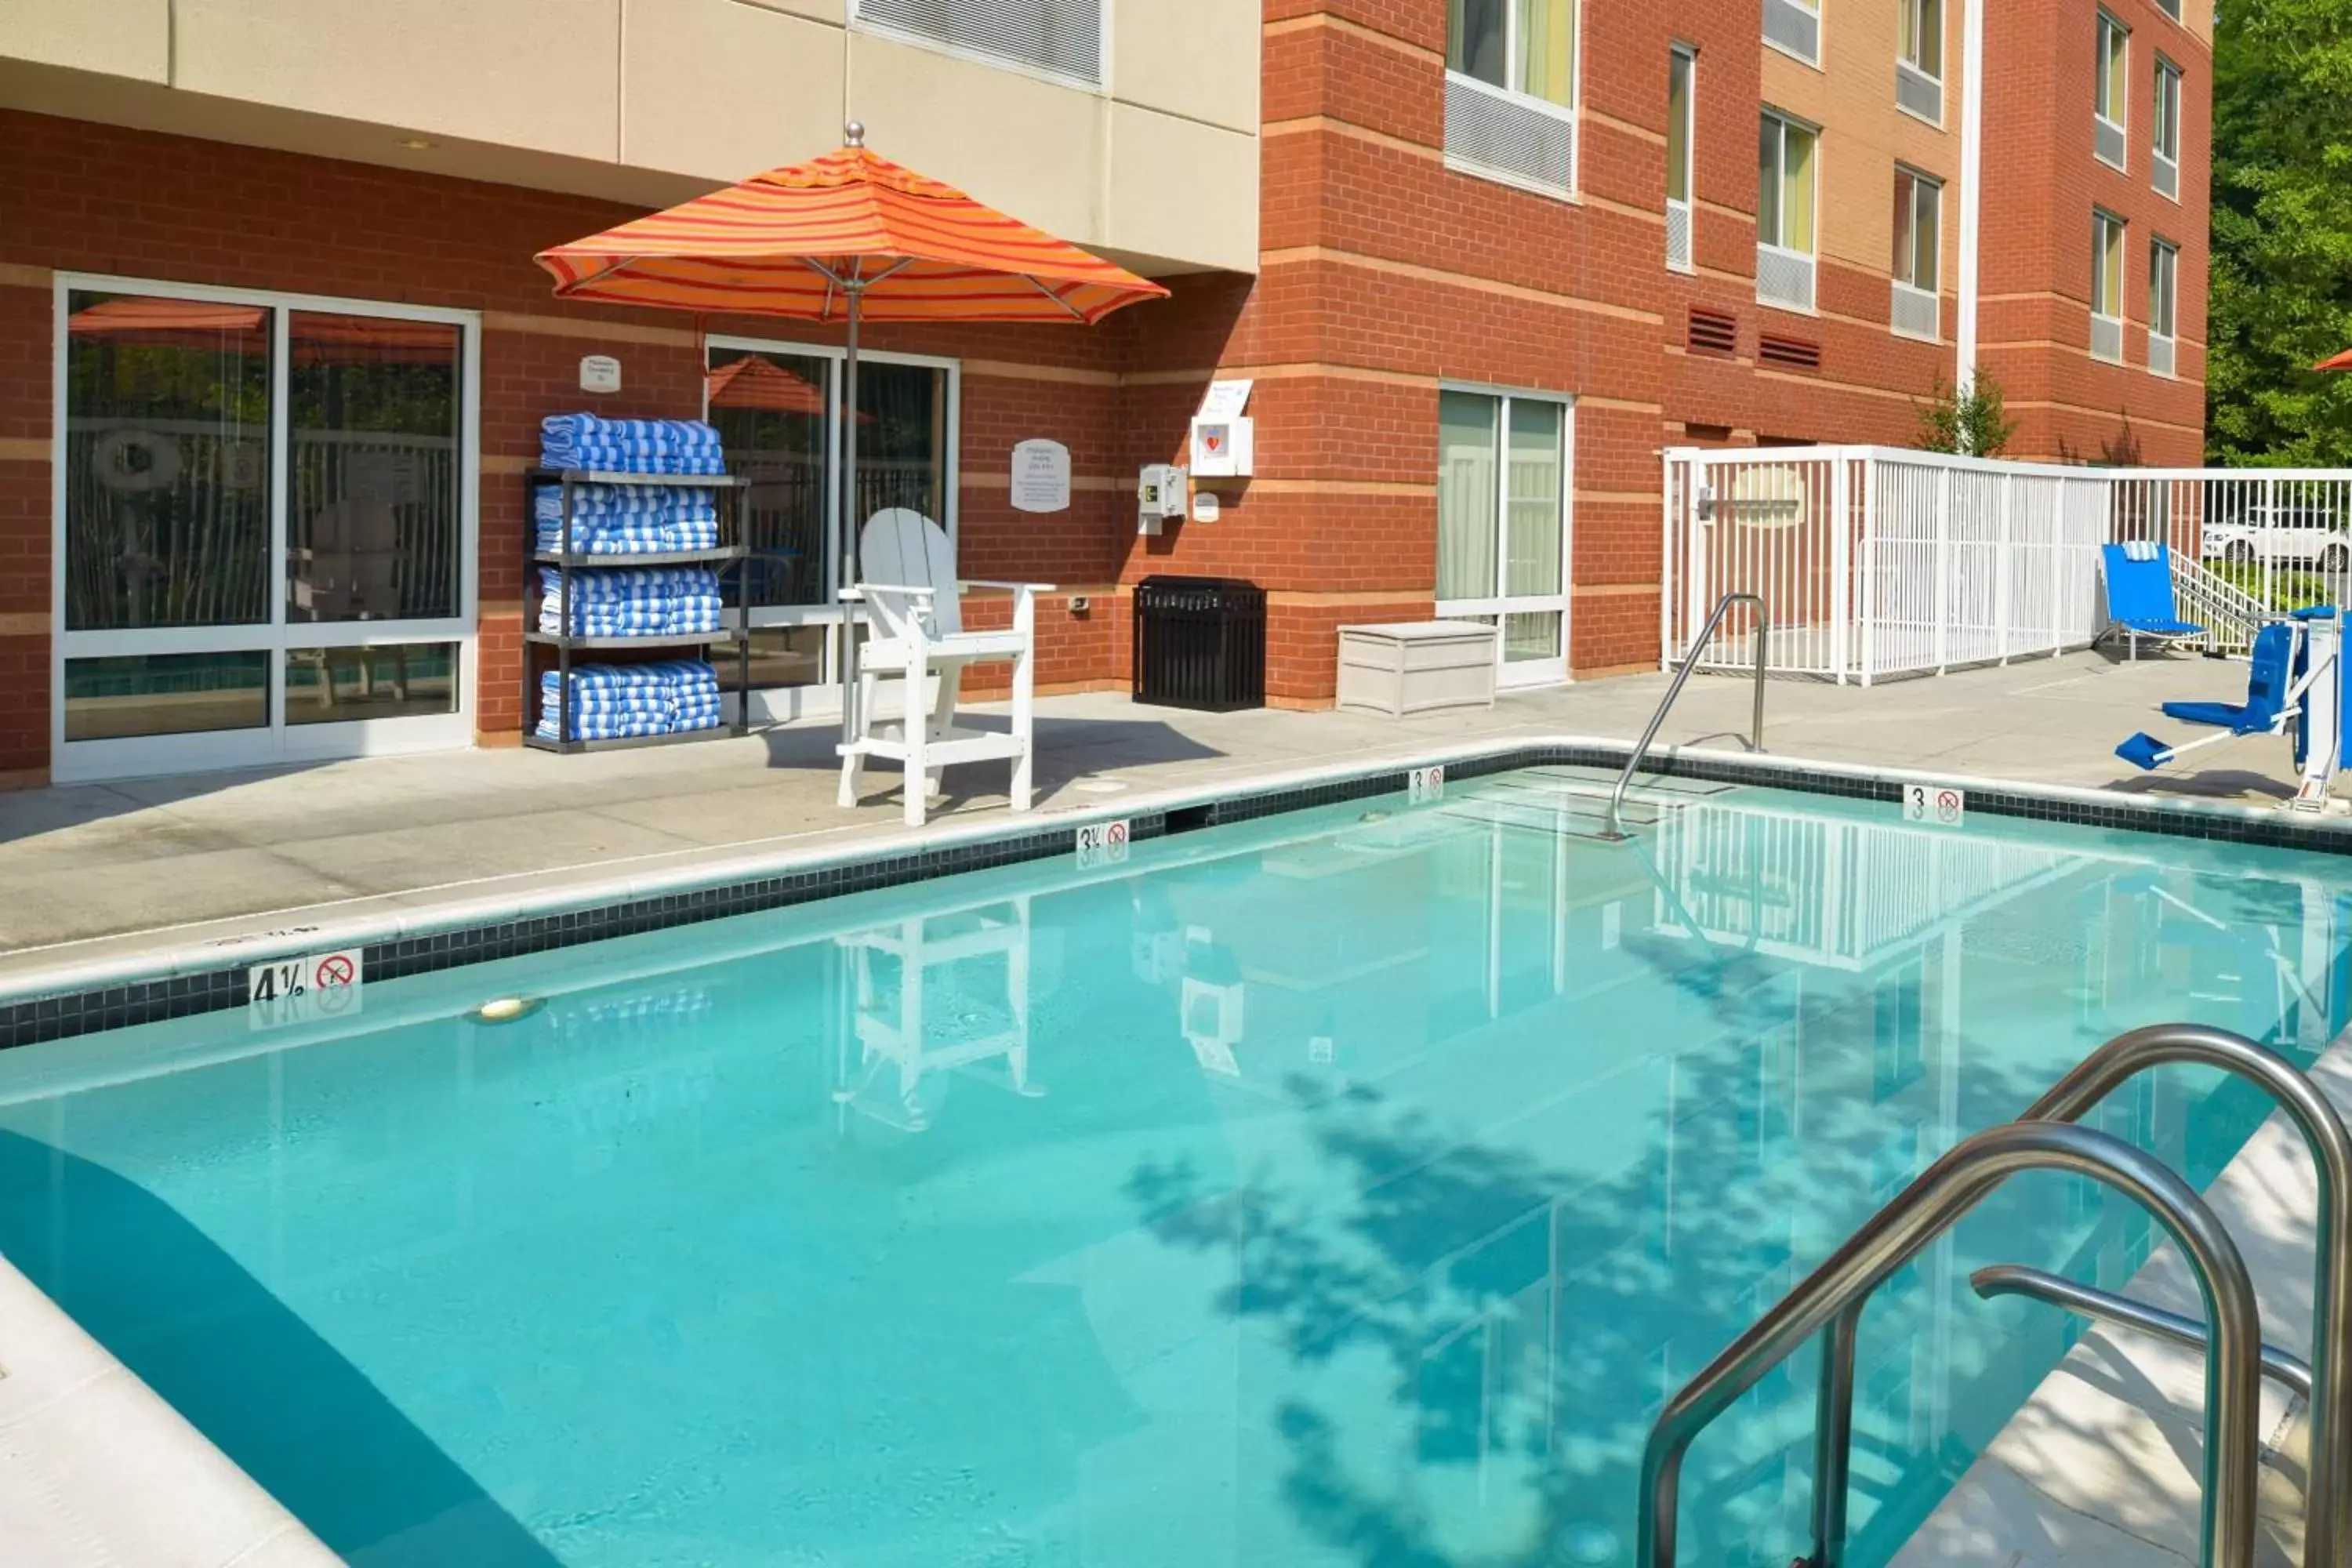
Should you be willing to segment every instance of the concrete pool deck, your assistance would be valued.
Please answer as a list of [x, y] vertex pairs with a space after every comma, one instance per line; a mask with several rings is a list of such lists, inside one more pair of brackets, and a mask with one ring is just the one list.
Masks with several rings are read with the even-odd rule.
[[[0, 984], [155, 947], [184, 945], [394, 910], [551, 893], [625, 868], [654, 875], [759, 853], [829, 849], [903, 835], [896, 775], [869, 773], [867, 798], [853, 812], [835, 805], [834, 728], [814, 723], [689, 746], [563, 758], [512, 748], [350, 761], [305, 768], [62, 786], [0, 795]], [[1859, 688], [1777, 679], [1768, 689], [1766, 749], [1779, 757], [2259, 803], [2292, 793], [2284, 744], [2255, 738], [2210, 749], [2203, 770], [2140, 775], [2111, 752], [2135, 728], [2179, 734], [2157, 710], [2165, 699], [2239, 699], [2246, 667], [2184, 656], [2122, 663], [2095, 653]], [[1377, 763], [1517, 734], [1635, 738], [1664, 689], [1664, 677], [1646, 674], [1502, 698], [1494, 708], [1393, 719], [1360, 713], [1255, 710], [1220, 715], [1137, 706], [1119, 694], [1061, 697], [1039, 703], [1039, 815], [1112, 807], [1124, 801], [1318, 765]], [[1661, 744], [1736, 747], [1748, 724], [1752, 689], [1743, 677], [1696, 677], [1660, 736]], [[930, 833], [1016, 825], [1003, 807], [1002, 767], [955, 769]]]

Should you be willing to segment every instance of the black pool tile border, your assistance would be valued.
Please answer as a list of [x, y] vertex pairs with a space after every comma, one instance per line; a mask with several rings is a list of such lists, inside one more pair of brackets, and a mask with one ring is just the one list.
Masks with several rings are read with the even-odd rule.
[[[829, 865], [713, 887], [373, 943], [365, 947], [365, 973], [371, 980], [389, 980], [1071, 854], [1076, 822], [951, 846], [905, 849], [866, 861]], [[247, 962], [202, 972], [0, 1003], [0, 1049], [244, 1005]], [[2037, 794], [2032, 790], [1970, 784], [1967, 799], [1970, 812], [2342, 855], [2352, 854], [2352, 829], [2245, 814], [2200, 811], [2142, 801], [2092, 802]], [[1130, 837], [1141, 841], [1188, 828], [1222, 826], [1405, 791], [1413, 763], [1309, 784], [1252, 792], [1132, 816]], [[1734, 757], [1654, 756], [1643, 773], [1890, 803], [1901, 801], [1907, 781]], [[1535, 766], [1622, 766], [1625, 750], [1595, 744], [1532, 743], [1443, 762], [1448, 780], [1457, 781]]]

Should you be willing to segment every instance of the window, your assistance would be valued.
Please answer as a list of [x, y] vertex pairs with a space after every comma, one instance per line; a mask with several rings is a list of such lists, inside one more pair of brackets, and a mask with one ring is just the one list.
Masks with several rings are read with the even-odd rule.
[[1520, 684], [1565, 679], [1565, 590], [1569, 408], [1554, 399], [1448, 389], [1441, 392], [1437, 596], [1440, 615], [1500, 625], [1504, 682]]
[[[475, 480], [471, 450], [471, 317], [454, 312], [207, 289], [158, 290], [90, 279], [61, 291], [65, 374], [58, 391], [62, 466], [60, 778], [256, 763], [407, 745], [463, 744], [470, 733], [462, 674], [471, 658]], [[363, 732], [359, 722], [398, 721]]]
[[2168, 376], [2175, 374], [2177, 334], [2176, 331], [2178, 246], [2160, 238], [2151, 238], [2149, 252], [2148, 310], [2148, 367], [2154, 373]]
[[2102, 10], [2096, 16], [2096, 52], [2095, 79], [2095, 152], [2099, 158], [2119, 169], [2126, 167], [2127, 78], [2128, 30]]
[[[841, 550], [839, 511], [863, 521], [883, 508], [904, 505], [934, 519], [955, 538], [953, 443], [958, 374], [948, 363], [861, 353], [858, 379], [858, 482], [846, 496], [840, 481], [842, 433], [835, 413], [842, 371], [837, 350], [715, 337], [709, 347], [705, 416], [719, 429], [730, 469], [751, 482], [742, 500], [748, 543], [756, 553], [743, 567], [752, 635], [752, 717], [783, 719], [829, 707], [837, 678], [832, 606]], [[738, 679], [735, 663], [723, 660], [719, 679], [731, 686]]]
[[2094, 357], [2119, 363], [2122, 358], [2122, 306], [2125, 269], [2125, 220], [2104, 212], [2095, 212], [2093, 222], [2093, 257], [2090, 311], [2090, 348]]
[[1762, 39], [1767, 45], [1818, 68], [1821, 58], [1821, 0], [1761, 0]]
[[1759, 157], [1758, 296], [1759, 302], [1808, 310], [1813, 309], [1817, 132], [1769, 111], [1759, 120]]
[[1894, 251], [1892, 260], [1893, 295], [1890, 319], [1893, 331], [1902, 335], [1934, 340], [1940, 336], [1939, 270], [1941, 182], [1900, 165], [1895, 170], [1894, 190]]
[[1578, 0], [1449, 0], [1448, 72], [1445, 148], [1449, 165], [1562, 196], [1574, 190]]
[[1666, 138], [1666, 251], [1668, 267], [1680, 271], [1692, 268], [1693, 148], [1696, 58], [1691, 49], [1678, 46], [1670, 51]]
[[1449, 0], [1449, 69], [1496, 88], [1565, 108], [1573, 107], [1577, 18], [1573, 0]]
[[1898, 108], [1934, 123], [1941, 123], [1942, 98], [1943, 0], [1898, 0], [1898, 55], [1895, 76], [1895, 98]]
[[2179, 128], [2181, 76], [2178, 68], [2160, 56], [2156, 60], [2152, 121], [2152, 183], [2159, 194], [2177, 200], [2179, 188]]
[[850, 20], [860, 28], [1093, 88], [1103, 82], [1103, 0], [852, 0]]

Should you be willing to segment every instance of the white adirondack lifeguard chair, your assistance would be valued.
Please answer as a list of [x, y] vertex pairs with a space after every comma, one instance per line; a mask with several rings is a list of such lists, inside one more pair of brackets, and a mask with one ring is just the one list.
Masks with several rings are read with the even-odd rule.
[[[844, 808], [856, 805], [864, 764], [868, 758], [900, 761], [906, 773], [904, 822], [922, 826], [929, 798], [941, 789], [941, 772], [950, 764], [996, 759], [1012, 761], [1011, 807], [1024, 812], [1033, 804], [1034, 596], [1051, 584], [956, 579], [952, 546], [939, 525], [911, 509], [893, 508], [875, 513], [861, 534], [861, 582], [841, 595], [845, 601], [864, 605], [870, 617], [869, 637], [858, 650], [857, 729], [839, 748], [843, 764], [838, 800]], [[954, 721], [965, 667], [991, 661], [1013, 664], [1010, 733], [956, 727]], [[961, 592], [969, 586], [1009, 590], [1014, 595], [1013, 626], [1005, 631], [969, 632], [961, 627]], [[885, 725], [876, 715], [877, 687], [885, 677], [904, 680], [905, 721]], [[923, 693], [936, 676], [936, 693], [927, 709]]]

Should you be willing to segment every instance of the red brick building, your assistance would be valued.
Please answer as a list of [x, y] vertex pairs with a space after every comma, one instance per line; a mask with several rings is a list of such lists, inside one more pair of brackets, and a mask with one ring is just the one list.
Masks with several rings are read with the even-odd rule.
[[[886, 0], [678, 0], [677, 26], [652, 40], [611, 0], [616, 53], [588, 30], [571, 97], [503, 66], [502, 45], [546, 47], [532, 22], [446, 5], [447, 34], [269, 5], [151, 35], [144, 6], [26, 0], [0, 21], [0, 784], [513, 741], [522, 730], [525, 483], [546, 414], [701, 415], [708, 373], [751, 355], [830, 393], [839, 335], [791, 322], [692, 320], [557, 302], [530, 255], [730, 177], [824, 151], [853, 111], [878, 150], [1162, 279], [1174, 294], [1092, 329], [878, 329], [861, 411], [861, 479], [941, 514], [971, 576], [1044, 579], [1040, 679], [1049, 690], [1125, 686], [1132, 585], [1155, 572], [1249, 578], [1269, 591], [1269, 700], [1328, 703], [1339, 624], [1448, 615], [1498, 619], [1507, 679], [1535, 684], [1656, 664], [1662, 446], [1914, 439], [1921, 401], [1961, 373], [1966, 18], [1960, 0], [1750, 0], [1622, 7], [1563, 0], [1132, 0], [1111, 14], [1049, 0], [1067, 56], [1012, 58], [1018, 40], [927, 39]], [[2152, 0], [2041, 6], [1987, 0], [1976, 360], [2008, 389], [2021, 456], [2194, 463], [2201, 443], [2210, 16], [2176, 20]], [[768, 477], [756, 526], [799, 554], [758, 590], [754, 712], [779, 719], [827, 712], [835, 641], [825, 573], [843, 506], [834, 421], [712, 407], [736, 457]], [[1201, 481], [1220, 515], [1138, 533], [1137, 470], [1184, 457], [1188, 422], [1212, 378], [1251, 379], [1257, 463], [1247, 479]], [[1066, 510], [1030, 515], [1010, 506], [1010, 447], [1042, 436], [1069, 447], [1075, 481]], [[619, 392], [583, 393], [583, 355], [620, 361]], [[698, 92], [740, 110], [687, 115]]]

